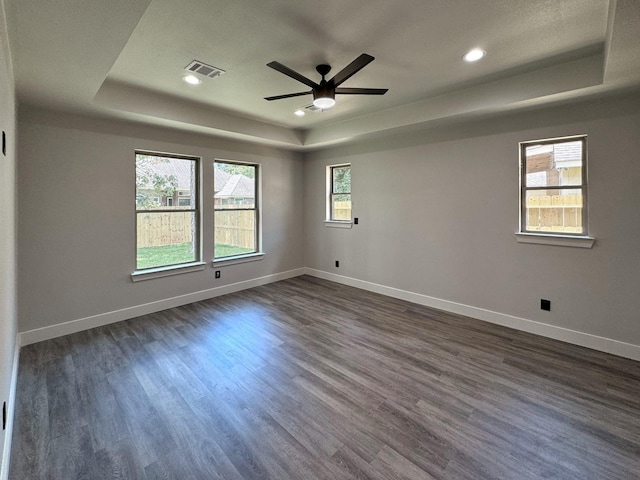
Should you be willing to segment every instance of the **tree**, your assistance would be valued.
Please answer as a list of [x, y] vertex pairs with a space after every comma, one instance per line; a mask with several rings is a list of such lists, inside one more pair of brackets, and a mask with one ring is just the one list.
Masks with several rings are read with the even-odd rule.
[[164, 163], [169, 163], [170, 159], [166, 158], [137, 154], [136, 157], [136, 203], [139, 209], [150, 209], [157, 208], [162, 206], [161, 201], [162, 197], [172, 197], [178, 186], [178, 179], [173, 175], [162, 174], [158, 172], [157, 165]]
[[343, 167], [333, 167], [333, 191], [335, 194], [346, 193], [351, 193], [351, 166], [345, 166]]
[[215, 167], [220, 170], [224, 171], [232, 175], [240, 174], [253, 179], [255, 175], [256, 168], [254, 166], [234, 164], [228, 163], [220, 163], [216, 162]]

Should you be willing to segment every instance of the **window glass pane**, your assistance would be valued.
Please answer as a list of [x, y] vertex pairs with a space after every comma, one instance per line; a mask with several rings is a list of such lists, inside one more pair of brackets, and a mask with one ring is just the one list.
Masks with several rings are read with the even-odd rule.
[[196, 250], [196, 214], [191, 212], [174, 211], [176, 212], [137, 212], [137, 269], [143, 269], [197, 261], [198, 257]]
[[525, 147], [525, 187], [549, 186], [582, 185], [583, 141], [568, 141], [551, 144], [532, 145]]
[[583, 216], [583, 197], [581, 189], [550, 189], [527, 191], [525, 197], [525, 231], [555, 233], [584, 233], [582, 220]]
[[339, 194], [337, 195], [332, 195], [332, 220], [351, 220], [351, 194]]
[[332, 188], [332, 193], [351, 193], [351, 176], [350, 174], [351, 170], [351, 166], [344, 166], [342, 167], [334, 167], [332, 170], [333, 179], [332, 180], [333, 187]]
[[215, 225], [215, 258], [218, 258], [256, 252], [256, 210], [216, 210], [214, 219]]
[[140, 154], [136, 154], [136, 209], [141, 210], [168, 209], [178, 210], [195, 209], [197, 202], [196, 197], [197, 193], [196, 184], [197, 180], [195, 160]]

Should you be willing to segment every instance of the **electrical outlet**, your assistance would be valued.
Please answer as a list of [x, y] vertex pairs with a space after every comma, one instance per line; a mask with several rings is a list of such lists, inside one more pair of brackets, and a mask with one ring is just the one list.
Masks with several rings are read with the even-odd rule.
[[359, 221], [358, 217], [355, 217], [354, 220], [354, 224], [357, 225], [358, 225]]
[[337, 267], [339, 267], [339, 262], [337, 259], [335, 262], [335, 267], [339, 268]]
[[221, 272], [222, 271], [218, 270], [216, 271], [215, 272], [215, 278], [217, 279], [221, 278]]
[[550, 300], [542, 299], [540, 301], [540, 307], [542, 310], [549, 311], [551, 310], [551, 302]]
[[7, 407], [6, 402], [3, 402], [2, 415], [2, 430], [5, 430], [6, 428], [7, 416]]

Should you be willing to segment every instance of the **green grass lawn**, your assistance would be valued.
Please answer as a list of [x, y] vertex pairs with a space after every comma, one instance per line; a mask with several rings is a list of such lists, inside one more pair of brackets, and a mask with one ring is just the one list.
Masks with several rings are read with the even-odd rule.
[[192, 250], [192, 244], [188, 242], [187, 243], [163, 246], [149, 247], [142, 247], [137, 249], [137, 269], [143, 269], [161, 266], [183, 263], [195, 261], [195, 254]]
[[246, 253], [251, 253], [255, 250], [248, 248], [238, 247], [229, 245], [219, 244], [215, 244], [215, 254], [216, 258], [226, 257], [229, 256], [238, 255]]
[[[184, 243], [182, 244], [152, 247], [143, 247], [137, 249], [137, 269], [145, 269], [154, 267], [184, 263], [195, 261], [195, 257], [191, 243]], [[215, 247], [215, 253], [217, 258], [249, 253], [254, 250], [251, 249], [227, 245], [217, 244]]]

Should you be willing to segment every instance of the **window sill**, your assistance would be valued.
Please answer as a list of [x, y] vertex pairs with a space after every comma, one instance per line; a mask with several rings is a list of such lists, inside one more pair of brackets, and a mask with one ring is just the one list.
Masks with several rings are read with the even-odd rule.
[[161, 267], [143, 270], [137, 270], [130, 275], [133, 282], [137, 282], [147, 280], [188, 273], [199, 271], [204, 271], [206, 264], [205, 262], [195, 262], [191, 263], [165, 267]]
[[336, 228], [344, 228], [351, 229], [352, 227], [352, 221], [345, 221], [329, 220], [324, 221], [325, 227]]
[[545, 234], [523, 233], [515, 233], [516, 239], [519, 243], [524, 243], [561, 246], [583, 248], [592, 248], [595, 242], [595, 238], [587, 236], [577, 236], [563, 235]]
[[262, 260], [264, 256], [264, 252], [257, 252], [259, 253], [254, 253], [221, 258], [222, 259], [214, 259], [211, 264], [216, 267], [221, 267], [233, 265]]

